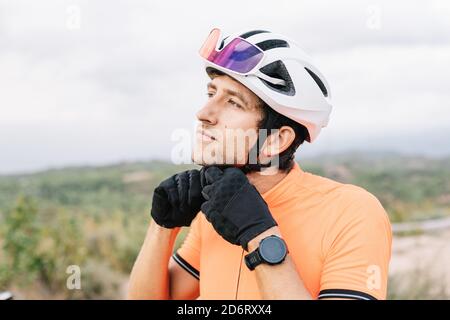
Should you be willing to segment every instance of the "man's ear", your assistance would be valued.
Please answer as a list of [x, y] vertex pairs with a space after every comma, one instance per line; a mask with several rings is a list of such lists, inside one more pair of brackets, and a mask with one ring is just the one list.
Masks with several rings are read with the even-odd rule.
[[260, 155], [260, 162], [263, 163], [271, 158], [280, 154], [287, 149], [288, 149], [295, 139], [295, 131], [289, 126], [282, 126], [280, 129], [268, 130], [267, 135], [268, 135], [261, 150]]

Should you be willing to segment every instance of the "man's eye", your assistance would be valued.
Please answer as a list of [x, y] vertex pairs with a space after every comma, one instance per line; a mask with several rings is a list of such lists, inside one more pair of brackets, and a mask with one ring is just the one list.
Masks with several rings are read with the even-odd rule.
[[210, 99], [214, 94], [215, 93], [208, 92], [206, 94]]
[[242, 106], [233, 100], [231, 99], [230, 98], [229, 103], [232, 104], [234, 106], [242, 109]]

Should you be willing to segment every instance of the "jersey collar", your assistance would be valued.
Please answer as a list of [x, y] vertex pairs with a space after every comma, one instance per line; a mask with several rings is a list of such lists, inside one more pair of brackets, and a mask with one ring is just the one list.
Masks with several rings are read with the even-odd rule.
[[263, 198], [270, 207], [277, 206], [286, 201], [295, 197], [295, 186], [299, 184], [304, 176], [304, 172], [301, 168], [299, 164], [295, 162], [294, 166], [286, 176], [272, 188], [266, 192], [262, 194]]

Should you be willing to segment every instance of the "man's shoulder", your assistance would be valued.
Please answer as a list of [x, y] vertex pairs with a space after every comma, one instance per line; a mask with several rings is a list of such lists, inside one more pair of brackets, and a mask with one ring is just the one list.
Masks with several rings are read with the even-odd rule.
[[351, 184], [342, 184], [339, 190], [342, 200], [346, 205], [369, 205], [380, 204], [379, 200], [375, 195], [368, 191], [363, 187]]
[[378, 226], [390, 226], [388, 215], [382, 204], [376, 196], [362, 187], [351, 184], [343, 184], [339, 189], [340, 209], [337, 213], [337, 220], [344, 224], [357, 226], [356, 225], [364, 226], [363, 225], [375, 227]]
[[360, 186], [348, 183], [344, 183], [325, 177], [305, 172], [304, 187], [313, 193], [315, 193], [322, 198], [324, 202], [328, 203], [332, 207], [336, 209], [335, 212], [340, 215], [346, 212], [347, 214], [380, 215], [384, 216], [386, 214], [384, 209], [378, 198], [373, 194], [364, 188]]
[[322, 176], [307, 172], [304, 172], [304, 177], [298, 186], [308, 189], [312, 192], [321, 194], [323, 196], [329, 195], [333, 197], [337, 196], [343, 201], [347, 200], [351, 201], [357, 199], [362, 199], [375, 198], [375, 196], [368, 191], [362, 187], [353, 184], [340, 182], [327, 177]]

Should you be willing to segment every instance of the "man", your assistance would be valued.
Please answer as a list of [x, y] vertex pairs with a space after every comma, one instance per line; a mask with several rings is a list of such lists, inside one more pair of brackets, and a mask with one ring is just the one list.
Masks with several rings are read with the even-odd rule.
[[[328, 121], [331, 108], [328, 83], [306, 54], [290, 39], [267, 31], [257, 30], [240, 33], [221, 39], [219, 29], [213, 29], [200, 51], [211, 81], [208, 85], [208, 101], [196, 116], [200, 122], [193, 159], [204, 168], [179, 173], [164, 181], [155, 189], [152, 206], [152, 221], [130, 277], [129, 298], [140, 299], [385, 299], [391, 246], [391, 228], [386, 212], [375, 197], [361, 188], [304, 172], [294, 160], [294, 152], [304, 141], [313, 142]], [[180, 249], [172, 255], [173, 246], [180, 227], [191, 225], [190, 231]], [[238, 130], [255, 131], [270, 130], [264, 135], [248, 135], [243, 138], [237, 134]], [[246, 139], [243, 148], [236, 148], [241, 139]]]

